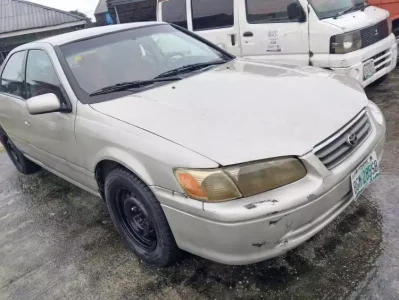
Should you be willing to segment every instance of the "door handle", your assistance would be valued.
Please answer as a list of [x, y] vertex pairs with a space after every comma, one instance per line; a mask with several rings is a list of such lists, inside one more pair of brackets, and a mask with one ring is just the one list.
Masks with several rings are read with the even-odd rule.
[[23, 122], [26, 124], [24, 125], [31, 126], [31, 123], [27, 121]]
[[236, 35], [235, 34], [231, 34], [230, 36], [231, 38], [231, 42], [232, 46], [235, 46], [236, 44]]
[[253, 37], [254, 36], [253, 32], [247, 31], [248, 32], [244, 32], [243, 35], [245, 37]]

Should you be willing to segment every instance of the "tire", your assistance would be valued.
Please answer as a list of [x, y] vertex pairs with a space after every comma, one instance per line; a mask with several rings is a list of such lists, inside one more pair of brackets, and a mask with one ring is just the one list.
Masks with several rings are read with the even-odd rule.
[[42, 168], [36, 164], [31, 161], [25, 157], [22, 153], [12, 142], [7, 136], [3, 136], [1, 140], [2, 143], [7, 153], [17, 170], [21, 173], [25, 175], [27, 175], [32, 174], [37, 172]]
[[106, 178], [105, 183], [105, 193], [106, 201], [110, 214], [115, 226], [130, 250], [134, 252], [138, 258], [150, 265], [160, 267], [164, 267], [176, 261], [180, 254], [180, 250], [177, 246], [169, 225], [159, 202], [148, 187], [136, 176], [122, 167], [118, 167], [111, 171]]

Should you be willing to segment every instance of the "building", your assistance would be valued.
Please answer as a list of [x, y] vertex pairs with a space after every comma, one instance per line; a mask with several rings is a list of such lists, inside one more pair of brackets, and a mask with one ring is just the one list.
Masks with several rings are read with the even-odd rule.
[[14, 48], [20, 45], [50, 36], [85, 28], [87, 23], [85, 18], [63, 11], [26, 1], [18, 0], [0, 0], [0, 64], [2, 63], [9, 52]]
[[107, 0], [100, 0], [98, 4], [94, 13], [96, 20], [96, 26], [99, 26], [110, 25], [115, 23], [110, 13], [109, 12], [107, 5]]
[[157, 0], [106, 0], [107, 4], [108, 10], [111, 16], [115, 23], [124, 23], [146, 21], [156, 21], [156, 10]]

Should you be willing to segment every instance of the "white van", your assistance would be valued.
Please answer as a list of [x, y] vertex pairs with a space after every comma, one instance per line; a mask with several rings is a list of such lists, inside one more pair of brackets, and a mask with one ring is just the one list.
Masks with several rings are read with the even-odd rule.
[[253, 59], [268, 60], [300, 65], [310, 65], [330, 69], [336, 72], [354, 77], [361, 82], [364, 87], [377, 80], [380, 81], [395, 68], [397, 60], [397, 46], [388, 12], [382, 9], [368, 5], [364, 0], [165, 0], [158, 0], [157, 15], [157, 20], [176, 24], [198, 34], [237, 56], [249, 57]]

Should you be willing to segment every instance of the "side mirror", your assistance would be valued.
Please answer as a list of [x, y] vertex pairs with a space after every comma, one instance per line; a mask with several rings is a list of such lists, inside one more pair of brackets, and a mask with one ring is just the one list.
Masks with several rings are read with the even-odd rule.
[[295, 2], [293, 2], [289, 4], [287, 8], [287, 13], [290, 20], [297, 20], [300, 22], [305, 22], [306, 20], [306, 16], [302, 8], [299, 3]]
[[41, 95], [34, 97], [31, 98], [26, 101], [27, 107], [28, 112], [32, 115], [47, 114], [45, 113], [57, 112], [61, 110], [61, 103], [57, 96], [55, 94], [49, 93], [47, 94]]

